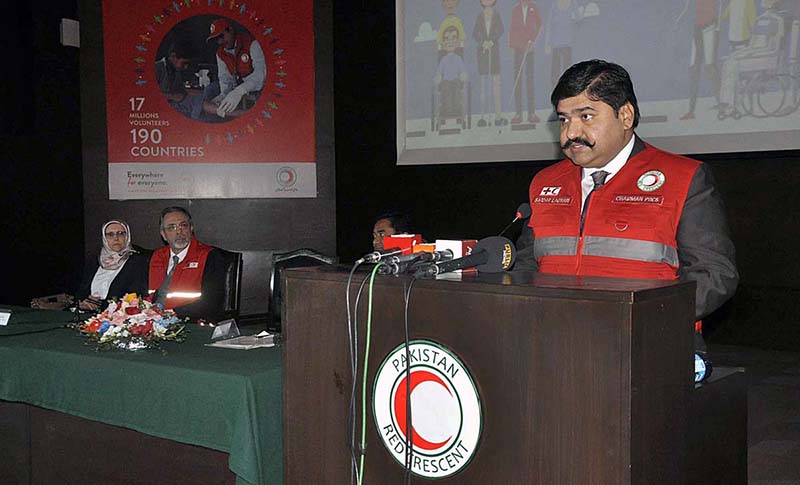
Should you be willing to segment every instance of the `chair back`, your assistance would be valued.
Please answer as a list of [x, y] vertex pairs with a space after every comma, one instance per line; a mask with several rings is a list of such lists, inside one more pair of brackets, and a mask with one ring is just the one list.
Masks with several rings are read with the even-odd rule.
[[224, 286], [225, 294], [223, 306], [223, 313], [225, 318], [238, 318], [239, 314], [241, 294], [241, 289], [243, 262], [242, 253], [230, 251], [219, 248], [214, 248], [222, 255], [225, 262], [225, 275]]
[[274, 252], [272, 258], [272, 263], [269, 282], [269, 298], [268, 309], [270, 317], [270, 327], [280, 332], [281, 324], [281, 271], [288, 268], [304, 267], [328, 265], [334, 265], [338, 263], [338, 257], [334, 257], [325, 255], [312, 249], [304, 248], [286, 252]]

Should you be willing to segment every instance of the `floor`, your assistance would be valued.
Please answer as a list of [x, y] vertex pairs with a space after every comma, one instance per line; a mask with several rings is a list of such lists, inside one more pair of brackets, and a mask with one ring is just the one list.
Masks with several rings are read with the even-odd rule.
[[709, 354], [714, 364], [745, 367], [747, 372], [748, 390], [748, 481], [750, 485], [800, 485], [800, 353], [763, 350], [751, 348], [709, 344]]

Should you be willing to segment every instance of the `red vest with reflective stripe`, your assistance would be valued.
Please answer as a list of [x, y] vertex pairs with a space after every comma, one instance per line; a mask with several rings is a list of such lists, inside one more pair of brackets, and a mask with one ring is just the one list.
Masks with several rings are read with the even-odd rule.
[[627, 278], [660, 279], [668, 280], [677, 278], [678, 263], [676, 233], [689, 186], [700, 162], [658, 150], [648, 144], [645, 149], [630, 158], [619, 172], [605, 184], [593, 192], [586, 209], [583, 233], [580, 233], [581, 203], [581, 169], [568, 160], [561, 161], [540, 171], [531, 182], [529, 194], [532, 208], [530, 223], [535, 239], [534, 253], [542, 273], [570, 274]]
[[254, 71], [252, 59], [250, 55], [250, 45], [255, 39], [248, 34], [244, 33], [237, 33], [235, 36], [234, 54], [227, 53], [224, 48], [220, 46], [216, 52], [217, 56], [222, 60], [233, 77], [239, 80], [247, 76]]
[[[200, 298], [203, 273], [207, 258], [213, 247], [203, 244], [192, 237], [187, 254], [174, 270], [164, 307], [170, 309], [184, 305]], [[163, 246], [155, 251], [151, 257], [149, 271], [149, 288], [151, 296], [159, 288], [166, 276], [170, 259], [172, 255], [169, 246]], [[198, 296], [188, 296], [194, 293]]]

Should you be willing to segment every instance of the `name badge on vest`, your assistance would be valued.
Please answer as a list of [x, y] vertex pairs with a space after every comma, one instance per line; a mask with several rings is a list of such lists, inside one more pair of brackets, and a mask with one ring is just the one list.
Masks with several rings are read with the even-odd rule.
[[566, 205], [570, 205], [572, 201], [572, 198], [568, 196], [561, 196], [559, 197], [537, 197], [534, 199], [534, 203], [539, 204], [549, 204]]
[[631, 194], [616, 194], [611, 202], [616, 203], [641, 204], [651, 204], [662, 205], [665, 196], [657, 195]]
[[199, 267], [199, 263], [197, 262], [190, 262], [187, 267], [188, 269], [197, 268]]
[[538, 196], [534, 198], [533, 203], [538, 204], [547, 204], [570, 205], [572, 201], [572, 197], [568, 194], [561, 194], [562, 186], [547, 186], [542, 188], [542, 189]]

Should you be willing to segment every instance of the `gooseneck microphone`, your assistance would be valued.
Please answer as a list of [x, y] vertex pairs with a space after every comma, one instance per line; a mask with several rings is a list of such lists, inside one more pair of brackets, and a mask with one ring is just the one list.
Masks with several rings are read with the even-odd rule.
[[443, 250], [428, 252], [420, 252], [404, 255], [393, 255], [387, 258], [389, 263], [421, 262], [429, 262], [448, 261], [453, 259], [453, 251], [449, 249], [445, 249]]
[[511, 226], [519, 220], [529, 218], [532, 214], [532, 209], [529, 203], [526, 202], [519, 205], [515, 217], [497, 236], [502, 236]]
[[390, 249], [368, 253], [360, 259], [356, 260], [355, 264], [358, 265], [365, 263], [376, 263], [387, 257], [398, 255], [402, 254], [403, 250], [399, 248]]
[[494, 236], [480, 240], [474, 247], [470, 255], [448, 261], [433, 263], [420, 267], [414, 274], [414, 278], [423, 278], [467, 268], [475, 267], [480, 272], [495, 273], [507, 270], [513, 265], [516, 255], [515, 247], [509, 239], [501, 236]]
[[431, 252], [420, 252], [406, 255], [392, 256], [386, 258], [385, 265], [378, 270], [378, 274], [390, 274], [394, 275], [403, 274], [417, 268], [421, 265], [427, 263], [443, 261], [449, 261], [453, 259], [453, 251], [448, 249]]

